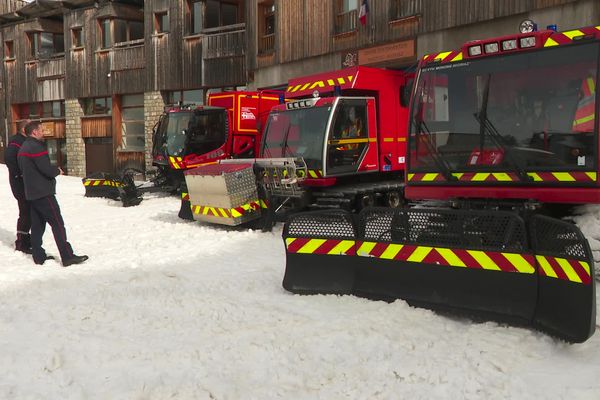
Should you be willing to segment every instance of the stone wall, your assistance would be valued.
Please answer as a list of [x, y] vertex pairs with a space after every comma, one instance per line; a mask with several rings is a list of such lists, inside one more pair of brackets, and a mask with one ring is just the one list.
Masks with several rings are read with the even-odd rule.
[[81, 118], [84, 114], [80, 102], [76, 99], [65, 99], [66, 141], [66, 148], [68, 160], [67, 165], [69, 175], [83, 177], [86, 173], [86, 167], [85, 146], [83, 138], [81, 136]]
[[153, 92], [144, 92], [144, 108], [145, 130], [145, 164], [146, 170], [152, 169], [152, 131], [154, 126], [159, 119], [164, 110], [165, 103], [160, 91]]

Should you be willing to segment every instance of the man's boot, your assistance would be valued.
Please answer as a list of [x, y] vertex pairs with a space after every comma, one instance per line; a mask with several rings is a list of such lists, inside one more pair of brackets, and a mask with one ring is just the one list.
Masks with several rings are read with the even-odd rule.
[[26, 233], [17, 233], [17, 239], [15, 242], [15, 249], [18, 251], [25, 252], [23, 253], [31, 254], [31, 239], [30, 234]]

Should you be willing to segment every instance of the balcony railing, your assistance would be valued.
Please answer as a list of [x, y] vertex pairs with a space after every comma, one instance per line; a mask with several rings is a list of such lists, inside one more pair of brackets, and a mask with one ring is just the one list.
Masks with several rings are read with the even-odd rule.
[[259, 37], [258, 52], [260, 54], [265, 54], [274, 51], [275, 43], [275, 35], [273, 34], [263, 35], [260, 39]]
[[422, 0], [391, 0], [390, 11], [390, 21], [399, 20], [417, 15], [421, 13], [422, 7]]
[[216, 58], [241, 56], [245, 54], [245, 24], [237, 24], [223, 27], [207, 29], [203, 31], [203, 58], [207, 59]]
[[358, 10], [351, 10], [346, 12], [336, 15], [335, 22], [335, 34], [342, 34], [350, 32], [357, 30], [358, 16]]
[[136, 40], [127, 42], [123, 42], [115, 44], [112, 50], [111, 65], [110, 70], [114, 71], [134, 69], [140, 69], [145, 67], [144, 43], [144, 39]]

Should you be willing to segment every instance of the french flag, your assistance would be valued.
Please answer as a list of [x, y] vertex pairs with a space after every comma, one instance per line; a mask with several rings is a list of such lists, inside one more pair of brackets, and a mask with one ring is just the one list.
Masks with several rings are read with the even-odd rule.
[[367, 15], [369, 12], [368, 0], [362, 0], [362, 3], [359, 12], [359, 20], [362, 25], [366, 25], [367, 19]]

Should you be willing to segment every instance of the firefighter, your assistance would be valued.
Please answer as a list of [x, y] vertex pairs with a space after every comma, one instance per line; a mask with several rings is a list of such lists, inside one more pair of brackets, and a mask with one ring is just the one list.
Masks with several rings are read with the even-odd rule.
[[[341, 132], [340, 137], [342, 139], [351, 139], [360, 137], [363, 133], [363, 122], [361, 118], [357, 118], [355, 106], [348, 107], [347, 115], [347, 119]], [[354, 150], [358, 148], [358, 143], [348, 143], [340, 146], [336, 149], [343, 151]]]
[[8, 168], [9, 174], [9, 182], [13, 195], [18, 202], [19, 216], [17, 222], [17, 235], [15, 243], [15, 250], [30, 254], [31, 252], [30, 232], [31, 224], [31, 218], [30, 207], [25, 197], [22, 175], [17, 160], [17, 155], [22, 145], [26, 138], [24, 129], [29, 120], [22, 120], [17, 123], [17, 133], [9, 138], [8, 145], [5, 154], [5, 162]]
[[59, 250], [63, 266], [82, 263], [89, 258], [85, 255], [79, 256], [74, 254], [71, 245], [67, 240], [66, 231], [58, 203], [55, 197], [56, 176], [63, 173], [62, 169], [51, 165], [46, 145], [43, 141], [44, 137], [40, 122], [34, 121], [27, 124], [25, 128], [26, 138], [18, 154], [18, 160], [23, 179], [25, 196], [31, 206], [31, 248], [34, 262], [39, 265], [54, 257], [48, 256], [42, 246], [42, 239], [47, 223], [51, 226], [56, 244]]
[[584, 79], [581, 85], [580, 99], [578, 103], [572, 127], [574, 132], [593, 132], [595, 119], [595, 91], [596, 81], [593, 76], [589, 76]]

